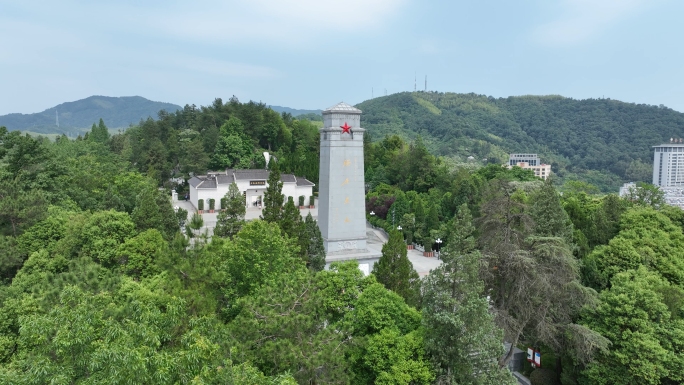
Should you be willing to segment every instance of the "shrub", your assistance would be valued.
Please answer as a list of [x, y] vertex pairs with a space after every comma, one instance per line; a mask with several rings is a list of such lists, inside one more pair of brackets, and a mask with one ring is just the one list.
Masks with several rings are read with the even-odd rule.
[[305, 198], [305, 196], [301, 195], [303, 196], [299, 196], [298, 201], [299, 199], [299, 206], [304, 206]]
[[315, 202], [315, 198], [314, 195], [311, 195], [309, 198], [309, 204], [310, 206], [314, 206]]
[[223, 210], [227, 208], [227, 199], [225, 198], [221, 198], [220, 201], [220, 209]]
[[209, 210], [215, 210], [215, 200], [216, 199], [213, 198], [209, 199]]
[[198, 210], [204, 210], [204, 201], [203, 199], [199, 199], [198, 202]]
[[531, 385], [559, 385], [557, 379], [557, 375], [555, 371], [547, 368], [538, 368], [531, 373], [530, 378]]

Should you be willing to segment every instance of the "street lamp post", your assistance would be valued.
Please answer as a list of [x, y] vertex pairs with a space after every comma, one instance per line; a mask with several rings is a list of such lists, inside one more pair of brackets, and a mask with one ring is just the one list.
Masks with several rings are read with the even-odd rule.
[[444, 242], [439, 238], [437, 238], [435, 242], [437, 246], [437, 258], [440, 258], [441, 244]]
[[402, 231], [402, 229], [403, 229], [401, 225], [400, 225], [396, 227], [398, 228], [397, 229], [400, 233], [401, 231], [402, 237], [402, 238], [406, 243], [404, 235]]

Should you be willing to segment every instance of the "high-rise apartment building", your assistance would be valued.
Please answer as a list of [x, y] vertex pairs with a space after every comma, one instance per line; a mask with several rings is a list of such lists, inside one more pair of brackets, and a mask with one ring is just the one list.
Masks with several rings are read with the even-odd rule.
[[671, 140], [671, 143], [654, 146], [654, 148], [653, 184], [660, 187], [684, 187], [684, 143], [677, 140]]

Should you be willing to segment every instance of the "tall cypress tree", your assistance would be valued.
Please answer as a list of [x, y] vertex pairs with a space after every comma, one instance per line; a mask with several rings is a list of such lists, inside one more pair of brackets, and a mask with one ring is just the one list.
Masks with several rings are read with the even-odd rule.
[[465, 203], [458, 209], [451, 235], [442, 257], [444, 263], [430, 274], [424, 281], [423, 314], [423, 324], [425, 332], [425, 348], [437, 372], [438, 383], [453, 384], [516, 384], [509, 371], [498, 367], [497, 360], [503, 354], [502, 331], [495, 326], [493, 316], [489, 311], [489, 304], [484, 294], [484, 285], [478, 276], [480, 253], [475, 249], [474, 230], [471, 214]]
[[283, 209], [278, 223], [283, 233], [292, 239], [299, 240], [302, 230], [302, 225], [303, 225], [300, 212], [294, 203], [293, 197], [288, 197], [288, 200]]
[[101, 143], [105, 143], [109, 140], [110, 136], [108, 130], [108, 129], [104, 123], [103, 119], [100, 119], [98, 125], [92, 124], [91, 131], [88, 136], [88, 140], [95, 142]]
[[573, 227], [568, 215], [563, 208], [558, 194], [552, 183], [551, 177], [544, 182], [541, 188], [532, 195], [532, 205], [530, 209], [530, 215], [535, 224], [534, 231], [536, 235], [547, 237], [559, 237], [564, 239], [568, 244], [572, 244]]
[[395, 230], [390, 233], [389, 241], [382, 247], [382, 255], [378, 262], [374, 265], [372, 273], [376, 276], [378, 282], [382, 283], [386, 288], [395, 292], [404, 298], [407, 304], [418, 308], [420, 301], [420, 278], [407, 256], [407, 249], [401, 233]]
[[267, 182], [268, 185], [264, 193], [264, 208], [262, 212], [261, 218], [267, 222], [278, 223], [282, 215], [282, 212], [284, 196], [282, 193], [282, 188], [281, 173], [277, 162], [273, 161], [270, 164], [270, 174]]
[[325, 259], [326, 255], [321, 232], [316, 221], [315, 221], [312, 216], [310, 212], [306, 217], [304, 222], [303, 237], [306, 244], [305, 253], [304, 257], [310, 270], [317, 271], [321, 271], [325, 266]]
[[232, 239], [241, 229], [245, 222], [245, 216], [246, 210], [244, 198], [236, 184], [234, 182], [229, 186], [229, 190], [224, 197], [227, 206], [224, 211], [222, 211], [218, 214], [216, 227], [214, 229], [214, 235], [222, 237], [227, 237]]

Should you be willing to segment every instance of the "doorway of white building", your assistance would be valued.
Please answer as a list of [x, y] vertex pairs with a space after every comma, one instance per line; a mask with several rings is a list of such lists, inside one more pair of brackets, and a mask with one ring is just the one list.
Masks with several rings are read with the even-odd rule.
[[248, 204], [248, 208], [262, 208], [263, 203], [262, 200], [262, 195], [248, 195], [248, 201], [247, 199]]

